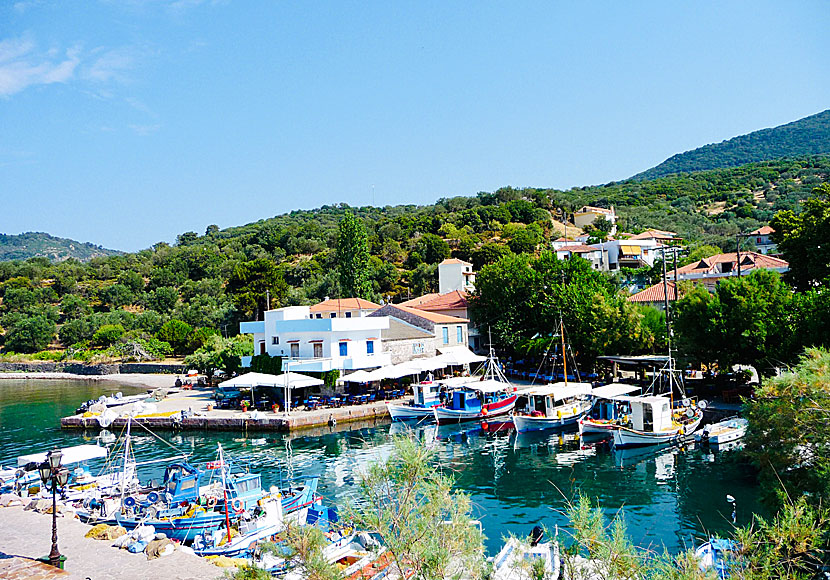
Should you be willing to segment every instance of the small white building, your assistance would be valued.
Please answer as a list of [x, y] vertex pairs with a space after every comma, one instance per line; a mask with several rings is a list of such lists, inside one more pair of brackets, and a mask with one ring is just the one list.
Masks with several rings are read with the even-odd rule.
[[[293, 306], [266, 311], [263, 321], [245, 322], [240, 323], [240, 333], [253, 335], [255, 353], [283, 357], [290, 365], [290, 371], [323, 372], [336, 369], [343, 371], [374, 368], [390, 364], [390, 355], [383, 350], [382, 333], [389, 328], [389, 318], [360, 315], [345, 316], [345, 311], [343, 316], [330, 316], [341, 312], [321, 310], [318, 318], [310, 306]], [[250, 365], [250, 357], [243, 357], [243, 366]]]
[[605, 271], [615, 271], [621, 268], [640, 268], [646, 266], [653, 266], [656, 258], [661, 255], [661, 248], [665, 247], [657, 239], [651, 238], [635, 239], [631, 238], [620, 240], [611, 240], [595, 245], [601, 247], [606, 254]]
[[473, 292], [475, 288], [475, 274], [472, 264], [456, 258], [444, 259], [438, 266], [439, 284], [439, 294], [445, 294], [454, 291]]
[[615, 233], [616, 215], [613, 206], [609, 209], [590, 206], [585, 205], [575, 212], [573, 217], [574, 225], [579, 228], [583, 228], [594, 223], [595, 219], [604, 219], [612, 223], [611, 233]]
[[575, 244], [560, 247], [555, 250], [557, 257], [561, 260], [566, 260], [575, 257], [581, 258], [590, 262], [594, 270], [606, 270], [605, 263], [604, 252], [602, 247], [598, 245], [589, 246], [582, 244]]
[[771, 235], [776, 231], [772, 227], [766, 225], [751, 232], [750, 237], [755, 241], [758, 253], [766, 255], [777, 253], [777, 244], [771, 239]]

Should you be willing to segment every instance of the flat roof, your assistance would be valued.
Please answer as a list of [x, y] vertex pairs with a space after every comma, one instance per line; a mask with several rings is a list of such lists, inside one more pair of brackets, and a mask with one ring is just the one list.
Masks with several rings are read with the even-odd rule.
[[529, 389], [520, 393], [521, 395], [544, 396], [552, 396], [554, 400], [559, 400], [583, 394], [590, 394], [592, 389], [591, 383], [577, 382], [571, 382], [567, 383], [559, 382]]

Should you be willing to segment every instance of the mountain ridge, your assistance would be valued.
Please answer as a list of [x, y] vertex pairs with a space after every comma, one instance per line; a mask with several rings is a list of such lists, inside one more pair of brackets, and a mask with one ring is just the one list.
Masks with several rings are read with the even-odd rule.
[[108, 249], [90, 242], [80, 242], [72, 239], [57, 237], [45, 232], [24, 232], [20, 234], [8, 234], [0, 233], [0, 261], [23, 260], [35, 257], [43, 257], [55, 262], [63, 261], [72, 258], [85, 262], [97, 257], [104, 257], [123, 253], [119, 251]]
[[728, 139], [718, 143], [712, 143], [681, 153], [675, 154], [656, 166], [635, 175], [630, 179], [640, 181], [654, 179], [680, 173], [687, 173], [740, 166], [752, 163], [790, 157], [826, 154], [830, 153], [830, 108], [821, 112], [779, 126], [762, 129]]

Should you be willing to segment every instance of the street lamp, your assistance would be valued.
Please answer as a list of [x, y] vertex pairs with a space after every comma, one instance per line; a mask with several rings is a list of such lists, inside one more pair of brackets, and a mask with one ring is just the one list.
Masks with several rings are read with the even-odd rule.
[[57, 541], [57, 522], [56, 493], [58, 488], [63, 488], [67, 483], [69, 476], [69, 470], [61, 464], [62, 453], [58, 448], [47, 453], [47, 460], [38, 466], [39, 475], [44, 485], [50, 485], [52, 494], [52, 546], [48, 559], [50, 564], [55, 567], [61, 568], [61, 555], [58, 548]]

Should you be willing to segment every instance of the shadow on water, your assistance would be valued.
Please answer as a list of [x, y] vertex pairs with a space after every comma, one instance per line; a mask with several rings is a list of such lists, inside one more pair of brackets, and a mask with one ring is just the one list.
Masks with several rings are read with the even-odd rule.
[[[482, 520], [490, 554], [498, 550], [505, 534], [526, 535], [537, 522], [567, 533], [568, 521], [562, 513], [568, 503], [581, 493], [598, 501], [609, 517], [621, 511], [636, 544], [676, 550], [690, 546], [707, 532], [729, 532], [731, 508], [724, 500], [727, 493], [738, 499], [738, 524], [747, 523], [753, 512], [765, 513], [758, 501], [758, 487], [751, 472], [740, 460], [740, 451], [716, 453], [690, 448], [669, 448], [617, 453], [604, 445], [585, 445], [573, 434], [482, 434], [476, 423], [454, 426], [418, 425], [412, 431], [417, 438], [435, 448], [440, 467], [454, 474], [457, 486], [471, 495], [476, 516]], [[392, 448], [391, 435], [411, 432], [404, 424], [371, 420], [285, 435], [206, 432], [158, 433], [165, 443], [139, 429], [133, 429], [135, 454], [139, 461], [169, 457], [175, 448], [190, 455], [194, 462], [212, 460], [220, 442], [230, 457], [253, 471], [261, 472], [266, 486], [311, 476], [321, 477], [319, 489], [328, 502], [340, 503], [357, 499], [359, 472], [372, 461], [389, 456]], [[58, 418], [72, 412], [82, 401], [119, 390], [127, 394], [142, 390], [84, 381], [0, 381], [0, 465], [12, 465], [18, 455], [96, 439], [98, 432], [61, 431]], [[147, 466], [141, 477], [159, 479], [163, 474], [163, 464]]]

